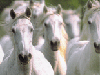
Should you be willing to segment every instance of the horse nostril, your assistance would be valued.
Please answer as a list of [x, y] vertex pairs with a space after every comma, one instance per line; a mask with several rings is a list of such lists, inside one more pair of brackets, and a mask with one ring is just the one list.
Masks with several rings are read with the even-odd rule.
[[28, 62], [28, 56], [27, 55], [19, 54], [19, 60], [24, 63]]
[[57, 41], [56, 40], [55, 45], [57, 45]]
[[19, 59], [22, 63], [24, 59], [24, 58], [22, 54], [19, 54]]
[[54, 42], [50, 41], [50, 45], [53, 45], [53, 43]]
[[100, 44], [98, 44], [95, 42], [94, 41], [94, 45], [95, 51], [96, 53], [100, 53]]
[[99, 47], [97, 43], [95, 41], [94, 43], [94, 47], [97, 48]]
[[32, 54], [30, 52], [28, 56], [31, 60], [32, 57]]
[[44, 39], [44, 35], [43, 33], [43, 37]]
[[50, 41], [50, 45], [55, 45], [55, 46], [59, 45], [60, 42], [59, 41], [55, 41], [55, 42]]
[[26, 54], [24, 57], [24, 62], [27, 62], [28, 60], [28, 56]]

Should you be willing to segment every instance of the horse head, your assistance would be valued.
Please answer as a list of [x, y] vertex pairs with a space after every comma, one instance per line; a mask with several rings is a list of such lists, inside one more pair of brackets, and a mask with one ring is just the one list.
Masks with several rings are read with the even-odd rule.
[[[97, 6], [93, 6], [93, 3], [91, 1], [88, 1], [87, 6], [88, 7], [88, 10], [86, 11], [85, 16], [83, 20], [87, 24], [87, 27], [89, 31], [87, 33], [90, 33], [90, 39], [94, 45], [95, 51], [96, 53], [100, 53], [100, 42], [99, 41], [100, 41], [100, 6], [97, 5]], [[96, 1], [97, 2], [97, 1]], [[87, 17], [86, 16], [87, 16]], [[86, 17], [86, 18], [85, 17]]]
[[32, 23], [30, 21], [31, 12], [29, 8], [27, 8], [25, 13], [17, 17], [17, 15], [12, 8], [12, 10], [10, 10], [10, 15], [13, 21], [11, 28], [11, 30], [13, 34], [14, 42], [18, 57], [19, 61], [23, 64], [27, 64], [30, 60], [31, 58], [32, 60], [32, 42], [33, 28]]
[[[60, 45], [61, 35], [61, 29], [63, 25], [63, 19], [61, 13], [61, 7], [62, 6], [58, 5], [56, 10], [57, 11], [52, 14], [48, 14], [45, 18], [44, 21], [43, 25], [44, 23], [44, 37], [50, 46], [53, 51], [57, 51]], [[43, 10], [44, 14], [46, 14], [48, 11], [47, 7], [45, 5]]]

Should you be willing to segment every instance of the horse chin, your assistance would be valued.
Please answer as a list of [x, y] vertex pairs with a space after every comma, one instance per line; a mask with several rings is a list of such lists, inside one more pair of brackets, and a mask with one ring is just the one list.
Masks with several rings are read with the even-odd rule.
[[30, 61], [26, 61], [22, 62], [20, 60], [20, 64], [23, 65], [28, 65]]
[[21, 65], [26, 65], [30, 62], [21, 62]]
[[95, 52], [100, 54], [100, 49], [95, 49]]
[[32, 57], [29, 53], [28, 57], [27, 55], [22, 56], [24, 55], [20, 54], [19, 53], [19, 58], [20, 62], [22, 65], [26, 65], [29, 64], [30, 60]]
[[58, 48], [60, 47], [56, 46], [51, 46], [52, 51], [58, 51]]

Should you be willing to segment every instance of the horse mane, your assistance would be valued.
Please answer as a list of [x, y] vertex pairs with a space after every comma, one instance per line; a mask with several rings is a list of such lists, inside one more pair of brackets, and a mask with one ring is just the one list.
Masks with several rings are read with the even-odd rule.
[[100, 5], [97, 4], [97, 6], [93, 4], [93, 7], [90, 9], [86, 9], [85, 12], [83, 19], [83, 23], [86, 23], [83, 25], [83, 29], [81, 35], [82, 33], [80, 40], [88, 40], [90, 35], [89, 32], [88, 21], [88, 17], [92, 14], [98, 11], [100, 11]]
[[62, 10], [62, 13], [65, 14], [69, 15], [70, 13], [71, 15], [75, 14], [75, 10]]
[[62, 25], [61, 30], [62, 34], [60, 42], [60, 47], [59, 48], [61, 56], [63, 57], [66, 62], [66, 53], [67, 55], [66, 51], [68, 42], [68, 36], [64, 28], [64, 25]]

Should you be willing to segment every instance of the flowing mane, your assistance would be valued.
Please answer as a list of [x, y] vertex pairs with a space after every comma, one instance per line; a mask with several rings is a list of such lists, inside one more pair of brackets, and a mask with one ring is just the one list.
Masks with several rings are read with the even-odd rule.
[[59, 48], [61, 56], [66, 60], [67, 58], [66, 57], [67, 53], [66, 52], [68, 41], [68, 36], [64, 28], [64, 27], [63, 25], [61, 29], [62, 33], [61, 31], [62, 35], [60, 42], [61, 42], [61, 43]]

